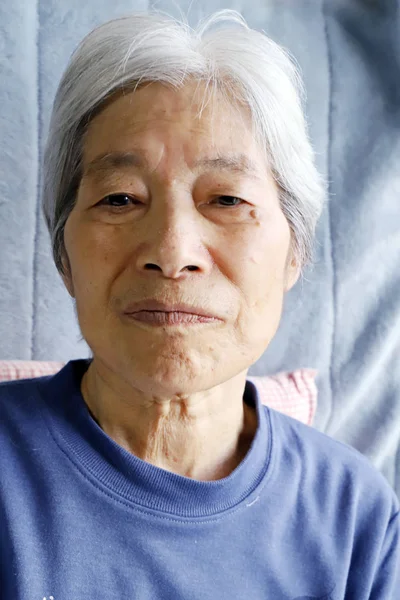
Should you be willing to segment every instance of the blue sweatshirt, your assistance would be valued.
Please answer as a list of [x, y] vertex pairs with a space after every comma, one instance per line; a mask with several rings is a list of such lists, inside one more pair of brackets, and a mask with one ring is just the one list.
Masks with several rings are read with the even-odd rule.
[[247, 381], [243, 400], [257, 410], [258, 430], [244, 461], [227, 477], [217, 481], [203, 482], [180, 476], [149, 464], [126, 451], [103, 432], [91, 416], [80, 392], [80, 381], [91, 359], [71, 360], [57, 375], [0, 384], [0, 596], [2, 600], [389, 600], [400, 600], [400, 529], [399, 502], [386, 480], [361, 453], [287, 416], [263, 406], [253, 384]]

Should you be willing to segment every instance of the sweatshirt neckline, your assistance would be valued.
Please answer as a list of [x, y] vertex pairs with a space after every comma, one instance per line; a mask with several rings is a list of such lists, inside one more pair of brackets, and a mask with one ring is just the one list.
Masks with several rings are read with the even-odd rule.
[[243, 398], [245, 402], [256, 409], [258, 425], [257, 430], [247, 454], [238, 466], [228, 477], [214, 481], [199, 481], [170, 472], [146, 462], [132, 454], [118, 444], [103, 431], [91, 416], [80, 389], [82, 378], [92, 359], [71, 360], [56, 374], [45, 379], [43, 388], [49, 427], [58, 444], [62, 446], [76, 465], [84, 469], [111, 491], [136, 505], [180, 517], [205, 517], [214, 515], [233, 508], [248, 498], [265, 479], [271, 461], [272, 435], [270, 416], [268, 408], [262, 405], [255, 385], [247, 379]]

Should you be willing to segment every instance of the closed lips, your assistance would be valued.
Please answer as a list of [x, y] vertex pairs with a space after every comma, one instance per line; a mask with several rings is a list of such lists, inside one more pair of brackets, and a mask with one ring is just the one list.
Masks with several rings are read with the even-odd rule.
[[184, 303], [169, 304], [151, 299], [130, 304], [124, 312], [127, 314], [131, 314], [143, 311], [174, 312], [187, 313], [212, 318], [219, 318], [218, 316], [200, 307]]

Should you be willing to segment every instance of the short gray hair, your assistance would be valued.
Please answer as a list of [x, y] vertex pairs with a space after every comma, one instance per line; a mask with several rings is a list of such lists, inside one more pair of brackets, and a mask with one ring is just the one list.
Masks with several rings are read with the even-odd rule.
[[280, 204], [291, 231], [291, 257], [295, 258], [302, 274], [305, 266], [313, 264], [313, 244], [316, 226], [326, 198], [325, 182], [315, 167], [313, 150], [309, 139], [304, 111], [305, 92], [298, 65], [289, 52], [262, 33], [250, 29], [241, 15], [234, 10], [221, 10], [202, 20], [194, 30], [183, 17], [179, 20], [160, 12], [138, 13], [112, 20], [96, 28], [84, 38], [73, 54], [60, 82], [53, 106], [43, 164], [43, 187], [42, 208], [51, 239], [54, 262], [59, 272], [64, 273], [61, 257], [65, 256], [64, 231], [66, 222], [75, 204], [82, 173], [82, 156], [84, 135], [91, 120], [114, 94], [128, 87], [150, 82], [159, 82], [179, 88], [189, 77], [206, 83], [206, 89], [216, 87], [231, 94], [250, 109], [254, 135], [265, 153], [280, 191]]

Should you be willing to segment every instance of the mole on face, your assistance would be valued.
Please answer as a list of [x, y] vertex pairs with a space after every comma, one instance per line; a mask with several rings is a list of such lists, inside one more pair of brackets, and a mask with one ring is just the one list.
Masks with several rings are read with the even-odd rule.
[[253, 209], [249, 212], [251, 213], [249, 213], [252, 218], [258, 221], [257, 224], [258, 225], [260, 225], [260, 211], [256, 208]]

